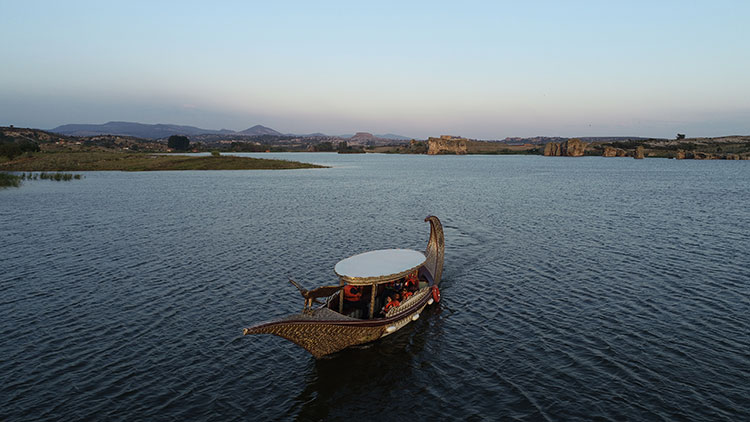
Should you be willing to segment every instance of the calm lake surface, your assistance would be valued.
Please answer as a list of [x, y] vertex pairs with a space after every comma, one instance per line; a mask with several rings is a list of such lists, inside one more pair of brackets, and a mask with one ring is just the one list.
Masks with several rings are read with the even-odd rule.
[[[332, 165], [330, 169], [271, 171], [154, 172], [150, 173], [94, 172], [75, 182], [26, 181], [21, 188], [0, 190], [0, 420], [215, 421], [288, 419], [311, 420], [407, 419], [518, 420], [750, 420], [750, 162], [582, 157], [345, 155], [319, 154], [246, 154]], [[446, 251], [441, 302], [404, 329], [384, 340], [317, 360], [296, 345], [274, 336], [241, 336], [242, 327], [302, 309], [303, 299], [287, 281], [290, 276], [309, 288], [337, 282], [332, 268], [339, 259], [368, 250], [394, 247], [424, 249], [429, 231], [425, 215], [439, 215], [445, 227]]]

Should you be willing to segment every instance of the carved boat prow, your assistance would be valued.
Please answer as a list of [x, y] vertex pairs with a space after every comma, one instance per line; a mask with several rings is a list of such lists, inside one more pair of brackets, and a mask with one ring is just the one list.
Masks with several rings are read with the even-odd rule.
[[425, 254], [427, 258], [425, 265], [433, 276], [435, 285], [439, 284], [441, 279], [444, 260], [444, 250], [445, 246], [443, 228], [441, 222], [437, 217], [430, 215], [425, 218], [425, 221], [430, 223], [431, 230]]
[[[444, 257], [444, 236], [441, 222], [436, 216], [428, 216], [424, 220], [430, 223], [430, 237], [424, 253], [402, 249], [393, 249], [367, 252], [342, 260], [334, 269], [339, 276], [339, 286], [326, 286], [308, 291], [296, 284], [305, 299], [305, 306], [301, 312], [258, 324], [244, 329], [242, 334], [273, 334], [291, 341], [300, 346], [318, 358], [351, 346], [370, 342], [393, 333], [412, 321], [418, 319], [424, 308], [440, 300], [439, 283], [442, 276]], [[402, 290], [411, 296], [390, 309], [386, 306], [384, 315], [376, 315], [374, 311], [379, 310], [389, 289], [404, 279], [413, 286], [416, 276], [416, 286], [412, 291]], [[316, 292], [327, 293], [336, 292], [328, 296], [325, 304], [316, 308], [311, 307]], [[358, 289], [365, 298], [350, 303], [344, 295], [347, 288], [351, 291]], [[357, 304], [356, 310], [347, 309], [347, 304]], [[372, 273], [373, 263], [379, 270]]]

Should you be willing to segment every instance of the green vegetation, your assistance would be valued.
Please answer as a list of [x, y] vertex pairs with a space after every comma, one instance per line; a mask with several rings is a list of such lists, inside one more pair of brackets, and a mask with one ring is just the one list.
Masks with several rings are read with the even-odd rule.
[[279, 146], [274, 146], [257, 143], [247, 142], [232, 142], [228, 148], [225, 147], [221, 149], [236, 152], [288, 152], [289, 149]]
[[325, 142], [321, 142], [314, 146], [315, 151], [322, 152], [331, 152], [335, 151], [335, 148], [332, 142], [326, 141]]
[[179, 151], [185, 151], [189, 149], [190, 143], [189, 139], [185, 136], [173, 135], [168, 138], [168, 148], [170, 148]]
[[219, 157], [221, 155], [219, 151], [215, 150], [214, 150], [210, 152], [213, 157]]
[[355, 146], [349, 146], [347, 142], [346, 141], [342, 141], [338, 143], [337, 152], [340, 154], [360, 153], [364, 153], [365, 152], [363, 147]]
[[34, 141], [23, 139], [16, 140], [15, 138], [5, 136], [4, 134], [0, 133], [0, 156], [6, 157], [8, 160], [12, 160], [16, 157], [28, 152], [36, 152], [40, 151], [39, 145]]
[[[64, 173], [58, 172], [52, 173], [42, 172], [38, 174], [39, 179], [45, 180], [64, 181], [69, 181], [75, 179], [81, 179], [81, 175], [79, 174]], [[37, 174], [29, 173], [27, 177], [24, 173], [21, 177], [23, 181], [24, 178], [30, 179], [32, 178], [37, 179]]]
[[79, 174], [63, 173], [59, 172], [49, 173], [45, 172], [35, 173], [31, 172], [27, 173], [22, 173], [19, 175], [15, 175], [3, 172], [0, 172], [0, 188], [9, 187], [18, 187], [25, 180], [39, 180], [37, 179], [56, 181], [70, 181], [74, 179], [78, 180], [83, 177]]
[[21, 182], [21, 177], [14, 175], [8, 173], [0, 172], [0, 188], [13, 187], [18, 187]]
[[11, 161], [0, 163], [0, 171], [107, 171], [111, 170], [128, 171], [198, 170], [236, 170], [321, 168], [325, 166], [282, 160], [275, 160], [230, 156], [207, 156], [157, 155], [138, 153], [99, 152], [61, 152], [57, 153], [38, 153]]

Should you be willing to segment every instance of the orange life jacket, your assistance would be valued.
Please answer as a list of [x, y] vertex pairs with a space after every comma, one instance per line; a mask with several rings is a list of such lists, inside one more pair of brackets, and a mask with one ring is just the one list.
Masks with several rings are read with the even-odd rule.
[[400, 302], [396, 300], [392, 300], [385, 305], [384, 312], [388, 312], [391, 308], [400, 306]]
[[[354, 286], [350, 285], [347, 285], [343, 288], [344, 292], [344, 300], [352, 302], [356, 302], [361, 300], [362, 294], [361, 287]], [[352, 290], [357, 289], [357, 291], [355, 294]]]

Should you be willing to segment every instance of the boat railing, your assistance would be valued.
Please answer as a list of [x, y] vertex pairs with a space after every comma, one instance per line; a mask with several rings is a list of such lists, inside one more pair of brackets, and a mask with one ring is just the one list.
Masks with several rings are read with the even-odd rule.
[[385, 316], [386, 318], [392, 316], [401, 312], [402, 310], [407, 309], [415, 302], [421, 300], [424, 296], [430, 292], [430, 287], [424, 287], [417, 291], [410, 297], [404, 301], [400, 302], [399, 306], [392, 308], [387, 312]]

